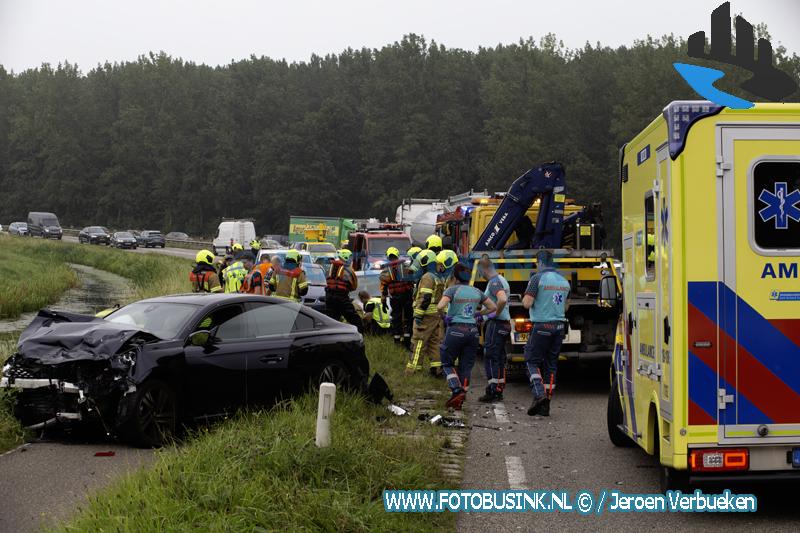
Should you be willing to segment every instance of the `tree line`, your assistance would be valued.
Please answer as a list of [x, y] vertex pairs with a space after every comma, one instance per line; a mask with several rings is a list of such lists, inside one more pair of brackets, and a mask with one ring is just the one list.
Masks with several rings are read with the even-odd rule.
[[[413, 34], [380, 49], [363, 48], [294, 63], [255, 56], [216, 68], [160, 54], [143, 55], [133, 62], [105, 63], [85, 73], [70, 62], [12, 73], [0, 67], [0, 215], [4, 223], [23, 218], [30, 209], [57, 212], [64, 225], [98, 225], [184, 231], [196, 235], [211, 235], [221, 217], [252, 217], [260, 234], [287, 232], [289, 214], [393, 218], [396, 206], [406, 197], [441, 197], [472, 189], [506, 190], [514, 178], [540, 162], [558, 160], [566, 166], [569, 197], [580, 203], [602, 201], [612, 242], [618, 246], [619, 201], [618, 154], [620, 146], [655, 118], [670, 100], [697, 98], [670, 65], [686, 58], [686, 41], [671, 36], [646, 39], [615, 49], [597, 44], [569, 50], [552, 35], [471, 51], [450, 48]], [[777, 65], [800, 80], [800, 58], [777, 49]], [[747, 73], [735, 72], [721, 81], [723, 90], [747, 97], [736, 85]], [[800, 93], [786, 99], [797, 102]]]

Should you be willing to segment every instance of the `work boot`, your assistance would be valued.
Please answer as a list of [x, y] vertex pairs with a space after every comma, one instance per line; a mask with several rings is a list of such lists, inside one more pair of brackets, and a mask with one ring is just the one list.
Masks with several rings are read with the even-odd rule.
[[495, 402], [501, 402], [504, 400], [503, 393], [501, 392], [495, 392], [494, 399]]
[[446, 406], [455, 410], [461, 410], [463, 403], [465, 399], [466, 393], [463, 389], [459, 389], [453, 392], [451, 398], [446, 402]]
[[538, 410], [538, 414], [541, 416], [549, 416], [550, 412], [550, 399], [548, 398], [543, 401]]
[[540, 414], [540, 410], [542, 405], [546, 400], [546, 398], [534, 398], [530, 406], [527, 411], [528, 416], [534, 416]]
[[478, 398], [478, 401], [484, 403], [492, 403], [497, 401], [498, 393], [489, 389], [485, 390], [485, 394]]

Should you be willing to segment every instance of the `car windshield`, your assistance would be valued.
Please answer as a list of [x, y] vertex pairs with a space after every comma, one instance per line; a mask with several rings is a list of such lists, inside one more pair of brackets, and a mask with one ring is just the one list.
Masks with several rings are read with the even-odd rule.
[[371, 256], [385, 256], [386, 250], [391, 247], [397, 248], [401, 253], [405, 253], [405, 251], [409, 246], [409, 242], [407, 239], [399, 238], [377, 238], [373, 237], [369, 238], [368, 253]]
[[119, 232], [115, 235], [119, 238], [132, 238], [133, 236], [131, 233], [127, 232]]
[[332, 253], [336, 253], [336, 247], [331, 243], [309, 243], [307, 246], [308, 251], [314, 253], [324, 253], [328, 252]]
[[141, 233], [144, 235], [153, 236], [159, 236], [161, 235], [159, 231], [145, 231]]
[[138, 302], [127, 305], [107, 316], [105, 320], [114, 323], [133, 326], [163, 339], [175, 339], [183, 328], [200, 306], [192, 304], [165, 302]]
[[85, 230], [89, 233], [104, 233], [104, 232], [103, 228], [99, 227], [90, 227]]
[[59, 226], [59, 223], [56, 217], [45, 217], [41, 219], [42, 225], [49, 226]]
[[326, 285], [326, 281], [325, 272], [322, 266], [315, 264], [311, 264], [304, 267], [306, 275], [308, 282], [313, 285]]

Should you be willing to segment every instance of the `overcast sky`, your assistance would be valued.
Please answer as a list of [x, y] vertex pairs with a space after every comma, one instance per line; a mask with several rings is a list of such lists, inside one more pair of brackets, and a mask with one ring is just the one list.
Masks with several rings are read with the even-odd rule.
[[[390, 0], [287, 0], [277, 1], [229, 0], [0, 0], [0, 64], [16, 72], [42, 64], [69, 60], [87, 71], [103, 61], [134, 60], [139, 54], [161, 50], [194, 62], [218, 65], [256, 54], [302, 62], [312, 54], [337, 53], [348, 47], [378, 47], [398, 40], [406, 33], [416, 33], [451, 47], [470, 49], [517, 41], [521, 37], [539, 37], [552, 31], [570, 47], [579, 47], [588, 41], [610, 45], [631, 44], [635, 39], [672, 33], [685, 37], [697, 30], [709, 30], [709, 14], [723, 0]], [[766, 22], [776, 47], [781, 43], [791, 51], [800, 53], [800, 0], [732, 0], [732, 12], [741, 12], [752, 24]]]

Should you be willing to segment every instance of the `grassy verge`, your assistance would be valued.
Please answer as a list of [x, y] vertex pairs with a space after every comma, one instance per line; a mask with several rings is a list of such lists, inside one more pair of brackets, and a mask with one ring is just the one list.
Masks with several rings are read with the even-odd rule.
[[[59, 299], [63, 292], [77, 283], [77, 278], [67, 263], [81, 264], [108, 271], [130, 279], [134, 289], [133, 300], [159, 295], [188, 291], [187, 275], [190, 264], [189, 260], [158, 254], [140, 254], [102, 247], [4, 236], [0, 236], [0, 318], [17, 318], [22, 312], [34, 311], [53, 303]], [[0, 390], [0, 453], [21, 443], [24, 437], [23, 431], [11, 414], [13, 392]], [[0, 334], [0, 365], [11, 355], [16, 348], [18, 333]]]
[[[437, 461], [439, 449], [445, 444], [447, 430], [417, 421], [415, 416], [393, 417], [382, 407], [373, 406], [350, 394], [338, 394], [332, 422], [332, 447], [318, 450], [314, 443], [317, 397], [309, 394], [269, 411], [244, 414], [174, 449], [160, 451], [155, 466], [127, 476], [108, 489], [91, 498], [88, 505], [58, 531], [293, 531], [312, 530], [337, 531], [434, 531], [455, 528], [454, 514], [385, 513], [382, 501], [383, 489], [446, 489]], [[368, 352], [373, 369], [382, 373], [397, 397], [412, 397], [418, 392], [444, 386], [424, 375], [404, 376], [405, 353], [385, 339], [368, 339]]]

